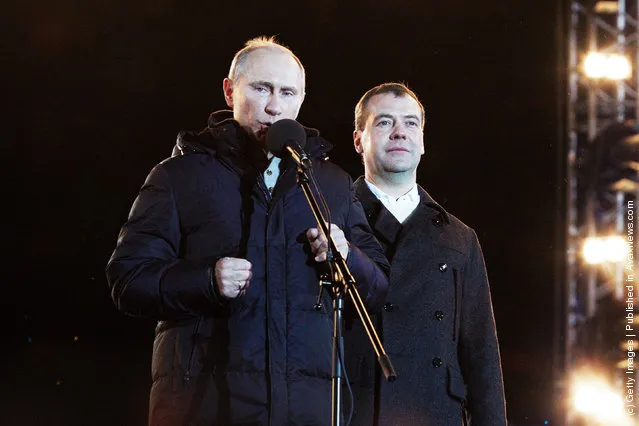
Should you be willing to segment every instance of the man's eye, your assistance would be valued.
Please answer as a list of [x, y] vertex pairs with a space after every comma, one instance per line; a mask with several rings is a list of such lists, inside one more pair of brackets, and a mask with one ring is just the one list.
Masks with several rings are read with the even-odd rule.
[[377, 124], [378, 127], [383, 127], [387, 126], [391, 124], [390, 120], [380, 120]]
[[413, 127], [418, 127], [419, 125], [419, 123], [415, 121], [409, 121], [408, 120], [407, 125]]
[[283, 95], [288, 97], [289, 96], [293, 96], [296, 94], [293, 91], [287, 90], [283, 92]]
[[257, 86], [254, 88], [257, 92], [262, 93], [267, 93], [268, 91], [269, 90], [265, 87], [261, 86]]

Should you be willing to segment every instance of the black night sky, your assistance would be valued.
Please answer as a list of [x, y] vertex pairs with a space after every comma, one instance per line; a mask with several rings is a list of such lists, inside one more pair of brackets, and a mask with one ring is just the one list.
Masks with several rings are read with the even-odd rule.
[[0, 390], [0, 425], [143, 425], [146, 419], [154, 322], [126, 317], [114, 309], [103, 272], [127, 213], [147, 173], [155, 164], [170, 155], [178, 130], [204, 128], [209, 111], [225, 108], [221, 86], [234, 52], [248, 39], [260, 35], [275, 35], [298, 55], [307, 69], [307, 94], [299, 121], [318, 130], [335, 145], [331, 158], [355, 177], [364, 172], [352, 145], [352, 111], [359, 97], [369, 88], [384, 81], [404, 81], [420, 96], [427, 109], [426, 150], [418, 180], [444, 207], [477, 231], [487, 262], [502, 353], [509, 418], [514, 425], [553, 424], [552, 408], [556, 398], [552, 378], [555, 269], [562, 253], [556, 237], [564, 231], [556, 226], [563, 184], [557, 165], [562, 152], [561, 96], [564, 89], [559, 28], [562, 20], [557, 2], [551, 0], [421, 1], [412, 0], [378, 1], [217, 2], [164, 0], [112, 1], [63, 0], [57, 2], [29, 1], [5, 7], [2, 34], [5, 134], [4, 163], [11, 172], [6, 183], [5, 207], [12, 219], [5, 221], [6, 272], [0, 306], [3, 327]]

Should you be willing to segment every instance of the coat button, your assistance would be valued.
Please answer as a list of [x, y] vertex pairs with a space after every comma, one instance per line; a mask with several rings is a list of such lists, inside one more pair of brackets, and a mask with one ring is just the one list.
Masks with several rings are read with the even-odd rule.
[[395, 308], [395, 307], [392, 303], [388, 302], [384, 304], [384, 310], [387, 312], [392, 312]]
[[438, 368], [442, 366], [443, 365], [443, 361], [438, 357], [434, 357], [432, 362], [434, 366]]
[[442, 225], [442, 221], [440, 217], [439, 217], [432, 219], [432, 223], [437, 227], [441, 227]]
[[440, 262], [439, 267], [440, 272], [445, 272], [447, 270], [448, 266], [446, 263], [441, 263]]
[[442, 311], [436, 311], [435, 314], [435, 319], [439, 321], [442, 321], [445, 315], [444, 314]]

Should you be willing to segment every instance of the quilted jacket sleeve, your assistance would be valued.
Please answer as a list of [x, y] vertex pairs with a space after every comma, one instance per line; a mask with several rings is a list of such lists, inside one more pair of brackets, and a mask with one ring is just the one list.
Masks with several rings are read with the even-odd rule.
[[200, 315], [210, 315], [224, 313], [224, 304], [214, 291], [213, 268], [218, 259], [208, 258], [195, 261], [178, 258], [181, 236], [178, 214], [170, 179], [162, 164], [154, 168], [148, 176], [133, 205], [127, 221], [121, 230], [116, 247], [107, 265], [106, 274], [112, 297], [118, 309], [130, 315], [160, 319], [168, 319]]
[[351, 193], [351, 201], [347, 221], [346, 237], [350, 243], [347, 265], [357, 283], [357, 288], [367, 308], [371, 311], [376, 311], [380, 309], [385, 300], [388, 290], [389, 283], [388, 278], [390, 271], [390, 266], [379, 243], [373, 234], [361, 204], [356, 198], [352, 183], [349, 177]]

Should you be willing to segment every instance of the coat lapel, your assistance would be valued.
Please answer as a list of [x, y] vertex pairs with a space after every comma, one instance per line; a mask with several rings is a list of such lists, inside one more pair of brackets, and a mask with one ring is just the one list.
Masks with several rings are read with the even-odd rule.
[[396, 248], [407, 247], [410, 251], [423, 245], [415, 245], [414, 242], [430, 240], [434, 242], [438, 241], [445, 227], [450, 221], [448, 214], [422, 187], [418, 185], [418, 190], [420, 198], [420, 202], [413, 212], [407, 217], [403, 224], [399, 223], [395, 217], [384, 206], [370, 190], [363, 177], [359, 177], [354, 185], [356, 194], [362, 204], [368, 220], [376, 236], [385, 249], [387, 256], [390, 262], [395, 255]]
[[386, 253], [387, 258], [391, 261], [394, 254], [394, 249], [401, 230], [402, 226], [393, 215], [370, 190], [363, 177], [359, 177], [354, 184], [355, 192], [358, 199], [361, 203], [365, 212], [367, 219], [377, 238], [384, 248]]
[[427, 238], [433, 241], [438, 241], [445, 227], [450, 221], [447, 212], [433, 200], [431, 196], [418, 184], [418, 189], [420, 200], [418, 205], [415, 210], [411, 213], [404, 222], [402, 235], [404, 235], [412, 240], [416, 238], [421, 239]]

